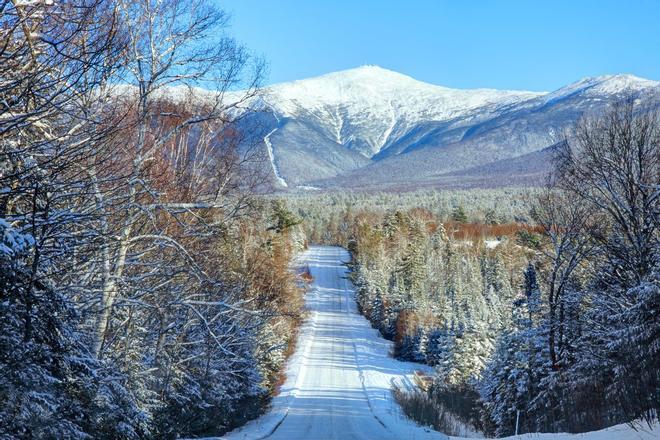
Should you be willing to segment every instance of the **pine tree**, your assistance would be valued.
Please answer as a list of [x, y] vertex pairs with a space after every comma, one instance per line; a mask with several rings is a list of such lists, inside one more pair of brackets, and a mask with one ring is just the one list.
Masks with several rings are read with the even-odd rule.
[[287, 208], [285, 203], [283, 200], [277, 199], [272, 202], [272, 217], [273, 225], [269, 229], [279, 234], [283, 234], [301, 223], [301, 219], [297, 217]]
[[398, 270], [404, 293], [403, 300], [409, 303], [420, 299], [424, 283], [426, 279], [426, 273], [425, 275], [426, 266], [423, 249], [418, 246], [417, 242], [409, 244], [399, 264]]
[[467, 223], [468, 221], [467, 215], [462, 205], [458, 205], [452, 212], [451, 219], [456, 222], [463, 223]]
[[538, 320], [541, 312], [541, 294], [537, 280], [535, 267], [530, 262], [524, 272], [524, 292], [526, 299], [527, 310], [530, 323], [534, 323], [534, 320]]
[[426, 357], [428, 365], [435, 366], [440, 363], [443, 349], [445, 345], [445, 332], [441, 329], [435, 329], [430, 331], [428, 336], [427, 351], [427, 355]]

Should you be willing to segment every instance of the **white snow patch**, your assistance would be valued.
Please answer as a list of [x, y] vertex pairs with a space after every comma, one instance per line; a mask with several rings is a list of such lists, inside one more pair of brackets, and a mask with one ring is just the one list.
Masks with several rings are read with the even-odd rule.
[[306, 191], [319, 191], [322, 189], [320, 188], [315, 186], [305, 185], [299, 185], [301, 186], [297, 186], [297, 188]]
[[389, 101], [390, 113], [390, 122], [388, 126], [383, 133], [381, 139], [379, 143], [380, 145], [378, 150], [381, 151], [386, 144], [390, 137], [396, 125], [397, 121], [397, 117], [396, 113], [393, 108], [391, 100]]
[[[660, 424], [656, 424], [650, 428], [646, 425], [641, 423], [636, 423], [634, 428], [627, 424], [621, 424], [601, 430], [578, 434], [560, 433], [537, 433], [517, 435], [502, 438], [502, 440], [600, 440], [655, 440], [660, 439]], [[461, 439], [464, 437], [449, 437], [453, 440]]]
[[270, 136], [279, 128], [276, 127], [267, 134], [264, 138], [264, 142], [267, 148], [269, 158], [275, 177], [279, 184], [285, 187], [289, 186], [280, 173], [277, 165], [275, 160], [273, 148], [272, 144], [270, 140]]
[[334, 127], [335, 137], [335, 142], [338, 144], [342, 144], [342, 132], [344, 121], [340, 113], [340, 109], [338, 103], [335, 107], [334, 121], [335, 125]]
[[485, 247], [489, 249], [494, 249], [501, 244], [502, 241], [495, 239], [484, 240]]

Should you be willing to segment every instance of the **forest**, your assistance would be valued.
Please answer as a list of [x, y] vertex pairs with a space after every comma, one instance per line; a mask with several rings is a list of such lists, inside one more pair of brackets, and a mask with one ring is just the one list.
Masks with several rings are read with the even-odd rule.
[[[319, 237], [317, 231], [327, 231], [319, 239], [348, 247], [354, 257], [351, 266], [359, 307], [381, 334], [395, 343], [395, 356], [436, 367], [425, 396], [399, 396], [401, 405], [411, 404], [407, 415], [446, 433], [452, 426], [441, 416], [445, 410], [481, 432], [497, 436], [529, 432], [586, 432], [637, 419], [655, 421], [660, 400], [659, 306], [660, 294], [659, 266], [660, 122], [656, 108], [640, 108], [630, 100], [614, 106], [608, 113], [579, 121], [557, 152], [554, 169], [546, 187], [520, 193], [510, 190], [486, 190], [398, 195], [327, 195], [325, 207], [314, 207], [304, 197], [291, 204], [312, 220], [306, 226], [309, 237]], [[383, 199], [402, 201], [383, 207]]]
[[[245, 128], [251, 100], [259, 97], [266, 64], [229, 35], [229, 15], [206, 0], [79, 0], [72, 2], [0, 0], [0, 439], [167, 439], [221, 435], [263, 413], [283, 382], [286, 359], [294, 352], [297, 331], [305, 317], [304, 295], [310, 276], [294, 259], [309, 244], [337, 244], [351, 251], [350, 271], [360, 312], [394, 345], [394, 356], [434, 367], [429, 387], [422, 391], [426, 418], [444, 410], [487, 435], [503, 436], [518, 432], [583, 432], [637, 419], [657, 421], [660, 398], [660, 121], [658, 109], [626, 100], [602, 114], [579, 121], [557, 148], [553, 171], [546, 187], [400, 192], [273, 192], [268, 159], [258, 127]], [[442, 430], [443, 426], [406, 409], [406, 395], [398, 397], [409, 417]]]
[[[0, 2], [0, 375], [0, 439], [166, 438], [220, 433], [259, 413], [281, 379], [281, 367], [293, 341], [302, 310], [302, 290], [289, 270], [290, 259], [302, 244], [295, 219], [282, 204], [256, 197], [255, 189], [265, 180], [256, 166], [262, 155], [254, 148], [240, 147], [234, 109], [257, 91], [263, 65], [225, 33], [227, 16], [204, 1], [136, 1], [28, 2], [4, 0]], [[214, 86], [220, 92], [209, 100], [194, 99], [193, 89], [200, 85]], [[223, 92], [239, 86], [245, 92], [229, 105]], [[176, 100], [166, 98], [176, 89]], [[199, 45], [204, 38], [215, 44]]]

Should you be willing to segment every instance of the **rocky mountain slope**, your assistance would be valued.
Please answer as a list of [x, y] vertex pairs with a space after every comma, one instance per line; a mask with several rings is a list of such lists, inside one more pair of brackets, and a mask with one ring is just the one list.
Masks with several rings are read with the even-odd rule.
[[[547, 166], [548, 155], [541, 152], [560, 140], [564, 131], [582, 115], [597, 112], [614, 102], [628, 96], [657, 101], [660, 96], [660, 82], [647, 80], [630, 75], [616, 75], [587, 78], [550, 93], [485, 89], [459, 90], [424, 83], [404, 75], [374, 66], [364, 66], [314, 78], [269, 86], [252, 104], [259, 112], [245, 119], [245, 124], [258, 124], [269, 159], [275, 187], [292, 189], [302, 187], [398, 188], [424, 186], [495, 186], [536, 181]], [[496, 177], [488, 178], [496, 169]]]

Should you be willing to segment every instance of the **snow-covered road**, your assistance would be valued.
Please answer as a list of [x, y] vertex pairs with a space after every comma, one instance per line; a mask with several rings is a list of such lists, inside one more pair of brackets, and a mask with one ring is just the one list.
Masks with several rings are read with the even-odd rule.
[[314, 280], [305, 300], [310, 314], [301, 330], [296, 351], [287, 368], [287, 380], [266, 415], [229, 434], [226, 439], [253, 439], [266, 438], [275, 440], [316, 439], [447, 439], [442, 434], [419, 427], [404, 417], [392, 397], [391, 390], [393, 381], [411, 386], [412, 372], [421, 365], [394, 360], [389, 355], [391, 343], [383, 339], [358, 312], [352, 284], [347, 278], [345, 263], [349, 258], [347, 251], [338, 247], [312, 247], [302, 257], [302, 263], [308, 265]]
[[[389, 356], [391, 347], [358, 311], [351, 282], [346, 278], [347, 270], [344, 264], [349, 258], [348, 252], [340, 247], [311, 247], [299, 258], [300, 263], [309, 267], [314, 280], [306, 298], [309, 314], [300, 331], [296, 351], [287, 365], [287, 379], [265, 415], [228, 434], [224, 439], [317, 440], [350, 440], [354, 439], [377, 440], [431, 440], [458, 439], [418, 426], [404, 416], [392, 396], [391, 389], [394, 382], [402, 386], [412, 387], [412, 372], [430, 367], [398, 361]], [[627, 425], [620, 425], [600, 431], [580, 434], [526, 434], [506, 438], [512, 440], [650, 440], [660, 438], [660, 424], [651, 429], [641, 426], [636, 431]]]

